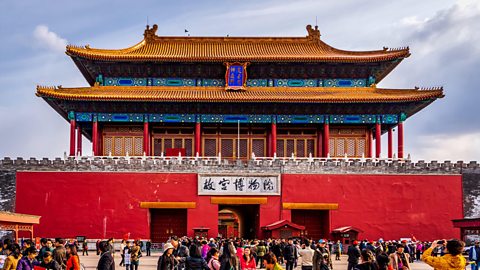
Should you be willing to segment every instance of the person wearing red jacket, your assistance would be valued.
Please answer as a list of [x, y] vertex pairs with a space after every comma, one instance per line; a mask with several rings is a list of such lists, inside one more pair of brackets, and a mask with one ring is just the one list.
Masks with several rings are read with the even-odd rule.
[[250, 247], [245, 247], [244, 250], [243, 255], [240, 260], [242, 270], [255, 270], [256, 268], [256, 262], [254, 257], [252, 256]]

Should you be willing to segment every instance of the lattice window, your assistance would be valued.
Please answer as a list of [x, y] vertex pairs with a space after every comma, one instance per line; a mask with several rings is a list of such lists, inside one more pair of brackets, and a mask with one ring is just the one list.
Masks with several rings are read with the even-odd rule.
[[339, 157], [343, 157], [345, 153], [345, 139], [341, 138], [336, 140], [336, 149], [335, 156]]
[[[240, 139], [240, 157], [244, 158], [248, 157], [248, 140], [246, 139]], [[238, 156], [238, 153], [237, 154]]]
[[306, 156], [309, 156], [311, 153], [313, 157], [314, 157], [316, 153], [315, 152], [315, 140], [313, 139], [308, 139], [307, 142], [307, 151]]
[[134, 137], [134, 155], [143, 155], [143, 137]]
[[367, 151], [366, 147], [366, 143], [365, 139], [358, 139], [357, 142], [357, 154], [360, 158], [362, 155], [366, 156], [366, 151]]
[[[285, 145], [284, 140], [277, 140], [277, 147], [276, 152], [278, 157], [285, 157]], [[273, 149], [273, 152], [275, 152], [275, 149]]]
[[113, 155], [115, 156], [119, 156], [124, 155], [123, 150], [124, 149], [123, 144], [123, 137], [114, 137], [114, 148]]
[[107, 155], [112, 154], [113, 156], [113, 138], [109, 136], [105, 136], [107, 137], [104, 137], [104, 155]]
[[154, 153], [152, 153], [156, 156], [160, 156], [162, 152], [162, 141], [164, 140], [160, 139], [154, 139], [153, 142], [153, 147]]
[[215, 139], [205, 139], [204, 141], [204, 145], [203, 149], [204, 153], [204, 156], [216, 156], [217, 154], [217, 140]]
[[252, 152], [258, 157], [262, 157], [266, 156], [265, 149], [265, 140], [261, 139], [252, 139]]
[[232, 139], [221, 139], [221, 151], [222, 157], [231, 157], [235, 156], [233, 154], [234, 140]]
[[119, 127], [115, 130], [118, 132], [128, 133], [130, 130], [130, 128], [128, 127]]
[[143, 127], [131, 127], [130, 132], [135, 133], [142, 133], [143, 131]]
[[174, 139], [174, 148], [183, 148], [182, 139]]
[[364, 135], [366, 131], [366, 129], [365, 129], [355, 128], [357, 129], [353, 129], [353, 134], [360, 135]]
[[355, 145], [355, 141], [357, 141], [353, 138], [348, 138], [347, 141], [347, 156], [350, 157], [354, 157], [356, 156]]
[[166, 139], [164, 139], [164, 152], [166, 152], [166, 149], [171, 148], [173, 148], [172, 141], [172, 139], [170, 138]]
[[292, 154], [293, 153], [295, 153], [295, 141], [292, 139], [288, 139], [286, 143], [286, 153], [289, 158]]
[[339, 134], [343, 135], [347, 135], [352, 134], [352, 129], [348, 129], [344, 128], [343, 129], [339, 129]]
[[[184, 144], [185, 152], [186, 156], [194, 156], [193, 151], [193, 140], [191, 139], [184, 139]], [[196, 153], [195, 154], [196, 156]]]
[[331, 138], [329, 138], [329, 153], [331, 157], [336, 156], [335, 149], [335, 139]]
[[125, 156], [127, 153], [131, 156], [134, 155], [133, 144], [133, 138], [131, 137], [128, 137], [124, 138], [124, 150]]
[[299, 157], [303, 157], [307, 156], [305, 154], [305, 140], [301, 139], [299, 139], [298, 141], [297, 139], [296, 156]]

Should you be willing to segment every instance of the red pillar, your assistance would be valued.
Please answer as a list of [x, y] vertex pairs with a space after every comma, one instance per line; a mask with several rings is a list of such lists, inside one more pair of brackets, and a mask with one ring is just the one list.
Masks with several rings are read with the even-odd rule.
[[372, 157], [373, 145], [373, 141], [372, 130], [370, 129], [368, 129], [367, 132], [368, 145], [367, 150], [367, 158], [371, 158]]
[[76, 124], [75, 119], [71, 119], [70, 122], [71, 127], [70, 128], [70, 156], [75, 156], [75, 142]]
[[82, 131], [80, 125], [77, 125], [77, 149], [76, 151], [81, 157], [82, 153]]
[[328, 157], [329, 153], [329, 123], [327, 122], [325, 122], [323, 126], [324, 127], [323, 132], [324, 132], [323, 137], [323, 155], [324, 157]]
[[388, 158], [393, 158], [393, 134], [391, 126], [388, 130]]
[[375, 157], [378, 158], [380, 158], [381, 152], [381, 124], [377, 121], [376, 125], [375, 126], [375, 137], [376, 145], [375, 150], [376, 148], [376, 153]]
[[271, 126], [271, 145], [272, 151], [271, 149], [271, 154], [272, 158], [276, 153], [277, 149], [277, 130], [276, 123], [272, 123]]
[[99, 155], [98, 154], [98, 124], [97, 119], [94, 119], [93, 123], [92, 134], [92, 150], [93, 156]]
[[148, 156], [150, 155], [150, 138], [149, 129], [149, 125], [148, 121], [144, 121], [143, 138], [143, 151], [147, 157]]
[[317, 153], [316, 157], [322, 157], [323, 155], [323, 137], [322, 132], [319, 127], [317, 130]]
[[403, 159], [404, 155], [404, 145], [403, 128], [403, 122], [399, 122], [398, 127], [398, 157], [399, 159]]
[[201, 149], [201, 124], [200, 122], [196, 122], [195, 125], [195, 139], [194, 146], [195, 150], [194, 152], [194, 156], [196, 156], [198, 152], [199, 157], [200, 156], [202, 156]]

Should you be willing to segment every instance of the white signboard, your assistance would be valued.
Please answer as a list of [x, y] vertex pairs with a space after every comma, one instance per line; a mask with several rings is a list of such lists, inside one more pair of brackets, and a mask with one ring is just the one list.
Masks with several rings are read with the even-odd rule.
[[202, 175], [199, 174], [198, 179], [198, 195], [242, 195], [240, 196], [249, 195], [280, 195], [280, 190], [281, 184], [280, 179], [280, 175], [212, 175], [214, 174]]

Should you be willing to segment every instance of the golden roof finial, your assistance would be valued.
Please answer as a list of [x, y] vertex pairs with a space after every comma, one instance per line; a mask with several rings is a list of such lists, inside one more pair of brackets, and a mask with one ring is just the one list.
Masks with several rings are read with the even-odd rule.
[[320, 36], [320, 32], [317, 25], [314, 29], [312, 26], [313, 25], [307, 25], [306, 28], [308, 33], [307, 38], [309, 40], [314, 41], [319, 40], [321, 35]]
[[149, 25], [148, 24], [144, 33], [144, 38], [146, 41], [150, 41], [153, 40], [156, 35], [156, 32], [158, 28], [158, 25], [156, 24], [154, 24], [151, 29]]

